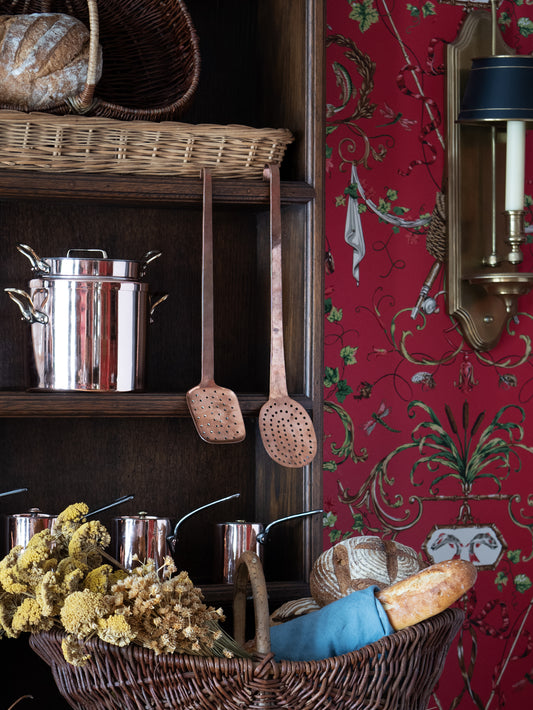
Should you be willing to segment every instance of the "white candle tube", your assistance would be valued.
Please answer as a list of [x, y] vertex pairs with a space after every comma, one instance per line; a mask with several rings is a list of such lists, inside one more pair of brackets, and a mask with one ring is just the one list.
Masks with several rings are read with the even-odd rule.
[[525, 121], [509, 120], [507, 124], [506, 170], [505, 210], [522, 210], [524, 203], [525, 163]]

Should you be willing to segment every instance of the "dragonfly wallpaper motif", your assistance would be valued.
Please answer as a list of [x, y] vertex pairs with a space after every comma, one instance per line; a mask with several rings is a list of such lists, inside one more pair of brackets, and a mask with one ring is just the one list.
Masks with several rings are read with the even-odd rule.
[[[433, 710], [527, 708], [533, 698], [533, 294], [521, 297], [518, 318], [510, 322], [498, 346], [486, 353], [474, 352], [447, 311], [443, 246], [431, 230], [444, 216], [439, 200], [445, 157], [445, 53], [470, 9], [488, 3], [453, 4], [383, 0], [327, 0], [326, 73], [327, 77], [324, 429], [324, 542], [326, 547], [353, 535], [375, 534], [413, 546], [427, 563], [462, 556], [478, 566], [478, 582], [460, 602], [468, 616], [449, 654], [443, 675], [428, 705]], [[522, 55], [533, 52], [533, 0], [499, 3], [496, 18], [506, 43]], [[526, 226], [533, 225], [533, 155], [528, 135], [525, 194]], [[524, 252], [524, 270], [533, 272], [533, 251], [529, 230]]]

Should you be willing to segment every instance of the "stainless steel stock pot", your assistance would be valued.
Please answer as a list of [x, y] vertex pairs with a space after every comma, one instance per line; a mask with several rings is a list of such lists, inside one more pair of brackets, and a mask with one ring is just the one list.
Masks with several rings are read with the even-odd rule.
[[139, 261], [109, 259], [105, 251], [96, 249], [80, 250], [71, 248], [65, 257], [52, 257], [40, 258], [31, 247], [20, 243], [16, 248], [30, 260], [35, 276], [29, 283], [29, 292], [13, 288], [4, 289], [18, 306], [24, 319], [31, 324], [32, 355], [30, 388], [50, 390], [130, 391], [144, 389], [146, 333], [149, 318], [158, 304], [167, 298], [166, 294], [154, 300], [148, 295], [148, 284], [142, 281], [148, 263], [160, 256], [162, 252], [150, 251]]

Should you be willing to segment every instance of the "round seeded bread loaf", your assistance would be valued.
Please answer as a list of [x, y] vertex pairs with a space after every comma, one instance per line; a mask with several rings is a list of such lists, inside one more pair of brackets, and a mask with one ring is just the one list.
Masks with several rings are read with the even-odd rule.
[[[64, 102], [67, 98], [78, 95], [83, 90], [87, 78], [90, 32], [82, 22], [68, 15], [57, 13], [37, 13], [25, 15], [0, 16], [0, 104], [25, 110], [42, 110]], [[97, 69], [97, 79], [100, 78], [102, 66], [101, 47]]]
[[310, 591], [318, 605], [323, 606], [352, 592], [374, 585], [381, 590], [420, 571], [420, 565], [415, 550], [400, 543], [375, 536], [361, 536], [348, 539], [338, 543], [321, 554], [315, 561], [310, 576]]

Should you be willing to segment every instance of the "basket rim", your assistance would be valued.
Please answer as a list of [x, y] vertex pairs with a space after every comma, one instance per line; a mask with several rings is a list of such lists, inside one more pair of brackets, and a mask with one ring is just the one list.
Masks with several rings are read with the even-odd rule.
[[[196, 665], [213, 667], [218, 664], [221, 669], [264, 672], [265, 666], [271, 666], [273, 674], [306, 672], [310, 667], [317, 667], [326, 670], [340, 663], [348, 665], [352, 665], [363, 662], [372, 655], [379, 656], [405, 641], [413, 642], [425, 635], [428, 626], [438, 629], [448, 627], [453, 638], [464, 621], [466, 615], [464, 610], [456, 607], [450, 607], [436, 615], [413, 625], [387, 635], [376, 641], [353, 651], [344, 654], [311, 661], [303, 661], [275, 660], [272, 652], [265, 654], [254, 654], [253, 658], [224, 658], [213, 656], [199, 656], [177, 653], [157, 654], [152, 650], [143, 647], [134, 643], [124, 647], [116, 646], [103, 641], [96, 636], [83, 642], [85, 647], [91, 652], [91, 663], [107, 654], [118, 656], [128, 654], [145, 666], [151, 662], [159, 664], [164, 662], [167, 667], [177, 666], [188, 669]], [[58, 628], [30, 635], [29, 642], [31, 648], [39, 655], [38, 649], [43, 645], [39, 639], [57, 644], [60, 650], [62, 640], [67, 636], [66, 632]], [[73, 669], [77, 668], [64, 660], [60, 665]], [[50, 665], [59, 665], [49, 657], [44, 659]]]
[[150, 132], [167, 131], [185, 134], [208, 136], [214, 134], [231, 134], [237, 137], [241, 136], [246, 137], [267, 136], [272, 133], [288, 142], [294, 142], [294, 135], [289, 128], [261, 127], [254, 127], [236, 123], [221, 124], [201, 123], [190, 123], [165, 119], [158, 121], [141, 120], [127, 121], [110, 117], [73, 115], [60, 115], [34, 111], [26, 112], [14, 109], [0, 109], [0, 124], [12, 122], [16, 124], [28, 124], [32, 123], [44, 125], [48, 123], [55, 127], [76, 128], [86, 128], [111, 127], [121, 130], [136, 132]]

